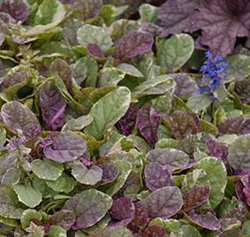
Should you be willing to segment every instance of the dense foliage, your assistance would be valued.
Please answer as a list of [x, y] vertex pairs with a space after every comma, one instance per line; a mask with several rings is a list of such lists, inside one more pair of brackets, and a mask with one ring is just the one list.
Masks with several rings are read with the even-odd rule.
[[0, 236], [59, 237], [111, 237], [148, 237], [152, 236], [191, 237], [212, 236], [223, 237], [250, 236], [250, 38], [250, 2], [246, 0], [169, 0], [165, 1], [139, 0], [0, 0]]

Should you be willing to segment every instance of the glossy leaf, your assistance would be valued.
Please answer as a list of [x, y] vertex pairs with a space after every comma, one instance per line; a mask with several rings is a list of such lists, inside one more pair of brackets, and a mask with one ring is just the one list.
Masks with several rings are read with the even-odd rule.
[[[147, 197], [146, 202], [148, 210], [148, 213], [149, 217], [153, 218], [160, 217], [164, 219], [166, 219], [176, 214], [181, 208], [183, 204], [183, 201], [181, 193], [178, 187], [164, 187], [162, 188], [157, 190], [152, 193]], [[175, 197], [174, 199], [171, 197]]]
[[52, 138], [52, 143], [51, 145], [44, 148], [43, 151], [46, 158], [54, 161], [59, 163], [63, 163], [73, 161], [75, 160], [85, 153], [86, 149], [86, 144], [84, 140], [79, 136], [75, 134], [70, 132], [68, 132], [64, 133], [58, 134], [53, 137]]
[[125, 114], [129, 107], [130, 101], [130, 92], [127, 88], [123, 87], [120, 87], [115, 90], [112, 91], [103, 97], [95, 103], [91, 109], [89, 114], [93, 117], [93, 122], [85, 128], [85, 131], [89, 134], [96, 137], [100, 136], [105, 130], [111, 127]]
[[180, 35], [175, 35], [168, 39], [167, 40], [163, 39], [158, 39], [156, 46], [157, 48], [157, 61], [161, 68], [171, 72], [175, 72], [185, 64], [191, 56], [194, 50], [194, 42], [192, 38], [192, 37], [187, 34], [178, 34]]
[[73, 226], [74, 229], [80, 229], [92, 226], [95, 224], [104, 217], [107, 211], [111, 208], [112, 204], [112, 199], [107, 195], [99, 191], [93, 189], [89, 189], [77, 194], [69, 199], [65, 204], [63, 208], [63, 209], [68, 210], [73, 210], [76, 216], [76, 220]]

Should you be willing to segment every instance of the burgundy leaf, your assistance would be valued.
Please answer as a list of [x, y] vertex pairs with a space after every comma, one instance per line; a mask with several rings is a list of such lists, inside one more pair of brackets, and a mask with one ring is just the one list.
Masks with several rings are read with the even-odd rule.
[[105, 56], [102, 50], [99, 46], [100, 45], [98, 45], [94, 43], [90, 43], [90, 45], [89, 43], [87, 47], [89, 54], [90, 54], [96, 59], [101, 59], [105, 58]]
[[190, 30], [196, 30], [200, 28], [204, 31], [202, 31], [201, 43], [209, 46], [211, 50], [214, 55], [220, 55], [225, 56], [233, 51], [237, 36], [240, 37], [248, 36], [250, 29], [250, 2], [247, 0], [211, 0], [207, 1], [202, 1], [198, 11], [193, 15], [192, 20], [194, 27]]
[[136, 202], [134, 203], [135, 209], [135, 218], [128, 224], [128, 228], [134, 232], [138, 232], [147, 225], [150, 219], [148, 216], [147, 206], [142, 202]]
[[149, 33], [136, 31], [132, 31], [130, 32], [129, 32], [125, 35], [116, 43], [117, 57], [120, 61], [122, 61], [126, 59], [133, 58], [141, 54], [147, 53], [150, 52], [153, 44], [154, 40], [151, 34]]
[[44, 156], [48, 159], [54, 160], [55, 162], [62, 163], [73, 161], [80, 157], [85, 153], [87, 148], [85, 142], [80, 136], [70, 132], [66, 132], [68, 133], [60, 133], [55, 135], [51, 137], [48, 138], [53, 140], [51, 145], [49, 140], [47, 146], [43, 148]]
[[47, 125], [48, 129], [53, 131], [56, 130], [62, 126], [65, 122], [64, 114], [66, 106], [67, 105], [65, 100], [62, 96], [58, 89], [49, 82], [48, 82], [41, 88], [40, 95], [40, 104], [43, 118]]
[[75, 222], [75, 215], [73, 211], [69, 210], [61, 210], [59, 211], [54, 213], [50, 220], [50, 224], [55, 225], [59, 225], [67, 230], [68, 230], [72, 227]]
[[10, 14], [15, 20], [25, 22], [28, 16], [29, 8], [26, 2], [27, 1], [21, 0], [3, 0], [5, 1], [0, 1], [2, 2], [0, 5], [0, 12], [4, 12]]
[[194, 209], [187, 213], [186, 214], [191, 221], [196, 224], [202, 227], [203, 228], [211, 230], [218, 230], [222, 227], [221, 226], [220, 222], [212, 211], [208, 210], [205, 213], [205, 210], [202, 210], [202, 213], [198, 213], [200, 212]]
[[222, 121], [218, 124], [219, 134], [219, 135], [228, 134], [235, 134], [239, 135], [248, 134], [250, 133], [250, 117], [244, 116], [235, 116], [237, 117], [232, 117]]
[[209, 187], [192, 187], [192, 188], [187, 191], [187, 192], [183, 194], [183, 199], [184, 203], [182, 209], [185, 212], [187, 212], [201, 205], [207, 201], [209, 199], [210, 189]]
[[122, 134], [126, 136], [130, 135], [132, 132], [135, 126], [137, 114], [139, 110], [138, 106], [136, 104], [132, 103], [131, 103], [129, 108], [125, 115], [120, 119], [119, 123], [121, 130]]
[[141, 134], [147, 141], [151, 146], [154, 146], [157, 141], [157, 130], [161, 122], [160, 115], [153, 107], [148, 106], [140, 109], [137, 116], [137, 120], [136, 123], [139, 130]]
[[109, 226], [126, 226], [134, 219], [135, 215], [135, 207], [131, 199], [124, 197], [122, 197], [115, 200], [114, 199], [113, 205], [110, 210], [109, 212], [111, 216], [113, 221], [112, 220], [109, 224]]
[[101, 164], [97, 165], [101, 168], [102, 168], [103, 172], [102, 181], [101, 179], [101, 184], [107, 184], [113, 182], [119, 175], [120, 174], [119, 169], [116, 164], [112, 163], [107, 163], [103, 164]]
[[196, 134], [202, 131], [201, 130], [201, 129], [199, 120], [197, 116], [193, 113], [185, 111], [180, 111], [176, 110], [172, 115], [167, 118], [169, 119], [167, 119], [171, 127], [171, 129], [173, 133], [176, 138], [181, 140], [185, 138], [187, 135], [192, 134]]
[[183, 31], [189, 31], [190, 26], [192, 25], [192, 21], [191, 17], [194, 12], [198, 7], [200, 2], [200, 0], [168, 0], [160, 7], [160, 11], [157, 17], [158, 17], [160, 26], [164, 27], [164, 29], [162, 33], [161, 34], [162, 37], [166, 37], [170, 34], [177, 34], [182, 32]]
[[169, 172], [167, 168], [157, 163], [148, 163], [144, 171], [144, 173], [146, 185], [151, 191], [154, 191], [160, 188], [167, 186], [175, 186], [171, 173]]
[[41, 135], [41, 126], [39, 124], [35, 123], [30, 123], [26, 125], [23, 130], [23, 134], [25, 137], [27, 141], [34, 141], [38, 139]]

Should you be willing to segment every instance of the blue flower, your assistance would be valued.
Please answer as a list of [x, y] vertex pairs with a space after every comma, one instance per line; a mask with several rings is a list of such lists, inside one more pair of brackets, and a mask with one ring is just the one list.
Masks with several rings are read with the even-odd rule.
[[200, 93], [204, 93], [205, 92], [209, 94], [212, 94], [212, 92], [219, 88], [222, 80], [226, 80], [226, 69], [228, 65], [226, 61], [223, 57], [219, 55], [213, 58], [213, 54], [208, 50], [205, 54], [205, 55], [207, 59], [204, 63], [200, 70], [200, 71], [203, 75], [202, 82], [205, 83], [208, 78], [208, 82], [205, 86], [200, 86]]

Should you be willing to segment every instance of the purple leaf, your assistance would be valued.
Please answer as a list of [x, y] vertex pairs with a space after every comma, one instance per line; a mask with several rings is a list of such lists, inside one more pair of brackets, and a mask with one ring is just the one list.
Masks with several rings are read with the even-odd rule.
[[73, 4], [74, 2], [74, 0], [60, 0], [61, 3], [66, 4]]
[[154, 191], [160, 188], [167, 186], [175, 186], [171, 173], [169, 172], [167, 168], [157, 163], [148, 163], [144, 171], [144, 173], [146, 185], [151, 191]]
[[72, 228], [75, 229], [81, 229], [86, 228], [92, 226], [98, 222], [106, 215], [107, 211], [111, 208], [112, 204], [112, 199], [106, 194], [99, 191], [95, 189], [88, 189], [90, 190], [85, 190], [80, 193], [77, 194], [69, 199], [65, 204], [63, 208], [63, 210], [70, 210], [74, 212], [76, 217], [75, 223], [74, 224]]
[[96, 59], [102, 59], [106, 58], [102, 50], [99, 46], [100, 45], [98, 45], [94, 43], [90, 43], [90, 45], [89, 43], [87, 47], [89, 54], [90, 54]]
[[241, 103], [250, 104], [250, 99], [249, 95], [250, 91], [250, 81], [247, 79], [243, 79], [245, 80], [235, 81], [235, 84], [234, 89], [239, 98], [241, 102]]
[[12, 131], [16, 132], [19, 130], [23, 130], [25, 126], [31, 123], [34, 123], [40, 126], [38, 120], [33, 112], [25, 105], [24, 105], [17, 101], [12, 101], [4, 104], [1, 109], [1, 114], [4, 124], [8, 126]]
[[228, 134], [235, 134], [239, 135], [246, 134], [250, 133], [250, 117], [244, 116], [235, 116], [237, 117], [232, 117], [222, 121], [218, 124], [219, 134], [219, 135]]
[[236, 185], [236, 193], [239, 199], [240, 200], [248, 206], [250, 207], [250, 174], [246, 174], [241, 177], [241, 181], [237, 182]]
[[154, 146], [157, 141], [157, 130], [161, 122], [160, 115], [153, 107], [147, 106], [148, 107], [141, 108], [138, 113], [137, 116], [136, 124], [141, 134], [147, 141], [151, 146]]
[[61, 127], [65, 122], [64, 114], [66, 106], [67, 105], [65, 100], [62, 96], [60, 92], [52, 83], [48, 82], [42, 86], [40, 93], [40, 104], [42, 112], [42, 116], [47, 125], [48, 129], [54, 131]]
[[170, 125], [171, 129], [173, 133], [176, 138], [182, 140], [190, 134], [196, 134], [202, 131], [201, 130], [201, 129], [199, 120], [196, 114], [190, 112], [184, 111], [180, 111], [176, 110], [170, 117], [169, 115], [168, 121]]
[[41, 135], [41, 126], [39, 124], [35, 123], [30, 123], [26, 125], [23, 130], [23, 135], [27, 141], [36, 141]]
[[129, 108], [124, 116], [120, 119], [119, 124], [121, 129], [121, 133], [126, 136], [130, 135], [132, 132], [135, 126], [137, 114], [139, 110], [139, 108], [136, 104], [132, 103], [131, 103]]
[[203, 213], [196, 213], [196, 210], [191, 210], [190, 212], [186, 213], [186, 214], [191, 221], [196, 224], [202, 227], [203, 228], [211, 230], [219, 230], [221, 227], [221, 225], [219, 221], [213, 212], [209, 210], [206, 212], [205, 213], [203, 209], [202, 212]]
[[99, 167], [103, 170], [103, 174], [102, 179], [100, 183], [103, 184], [107, 184], [113, 182], [119, 175], [120, 174], [119, 169], [116, 164], [112, 163], [106, 163], [104, 164], [99, 164]]
[[4, 0], [0, 5], [0, 12], [4, 12], [10, 14], [15, 20], [24, 22], [24, 20], [25, 22], [28, 16], [29, 8], [27, 4], [26, 5], [26, 1], [22, 0]]
[[79, 136], [73, 133], [69, 132], [65, 133], [63, 133], [57, 134], [51, 138], [52, 140], [52, 144], [44, 148], [43, 149], [44, 154], [47, 159], [50, 159], [55, 161], [59, 163], [63, 163], [73, 161], [75, 160], [84, 154], [87, 148], [86, 145], [85, 141]]
[[113, 205], [111, 208], [109, 212], [113, 220], [109, 224], [109, 226], [126, 226], [134, 219], [135, 215], [135, 207], [131, 199], [124, 197], [122, 197], [115, 200], [114, 199]]
[[148, 212], [147, 207], [143, 202], [136, 202], [134, 203], [135, 209], [135, 218], [128, 224], [128, 228], [134, 232], [139, 232], [139, 230], [144, 228], [148, 223], [150, 219], [148, 216]]
[[160, 26], [164, 27], [164, 29], [162, 33], [161, 34], [162, 37], [166, 37], [170, 34], [177, 34], [182, 32], [183, 31], [189, 31], [189, 29], [192, 24], [191, 17], [194, 12], [198, 7], [200, 2], [200, 0], [168, 0], [160, 7], [160, 11], [157, 17], [158, 17]]
[[210, 155], [221, 159], [225, 165], [228, 170], [230, 167], [230, 165], [227, 159], [228, 153], [228, 147], [222, 143], [220, 143], [213, 139], [208, 139], [206, 142], [206, 146], [208, 147]]
[[181, 208], [183, 204], [183, 201], [181, 192], [179, 188], [178, 187], [174, 187], [168, 186], [169, 187], [164, 187], [155, 191], [148, 196], [146, 200], [146, 202], [148, 209], [148, 216], [152, 218], [154, 218], [161, 217], [159, 218], [167, 219], [171, 217], [177, 213]]
[[150, 33], [135, 31], [130, 31], [125, 35], [116, 43], [117, 57], [120, 61], [127, 60], [125, 59], [133, 58], [139, 55], [146, 53], [151, 52], [151, 50], [154, 40], [151, 34]]
[[61, 210], [59, 211], [54, 213], [50, 220], [50, 224], [55, 225], [59, 225], [65, 229], [68, 230], [72, 227], [75, 222], [75, 215], [73, 211], [69, 210]]
[[171, 148], [167, 148], [161, 149], [157, 148], [152, 150], [147, 153], [147, 163], [156, 163], [161, 165], [165, 167], [170, 171], [173, 171], [185, 168], [187, 167], [189, 162], [189, 158], [187, 154], [180, 150]]
[[205, 203], [209, 199], [210, 189], [209, 187], [192, 187], [192, 188], [187, 191], [187, 192], [183, 194], [183, 201], [184, 203], [182, 209], [185, 212], [187, 212]]
[[220, 55], [225, 56], [233, 51], [237, 36], [240, 37], [248, 36], [250, 28], [250, 2], [247, 0], [212, 0], [208, 1], [202, 1], [198, 11], [194, 14], [192, 18], [193, 26], [190, 30], [196, 30], [200, 28], [204, 31], [202, 31], [201, 43], [209, 46], [211, 50], [214, 55]]
[[175, 80], [176, 84], [174, 94], [179, 97], [186, 95], [186, 96], [190, 96], [197, 92], [199, 89], [198, 85], [197, 84], [194, 79], [193, 79], [186, 74], [183, 74], [179, 73], [177, 74], [173, 74], [174, 82]]

